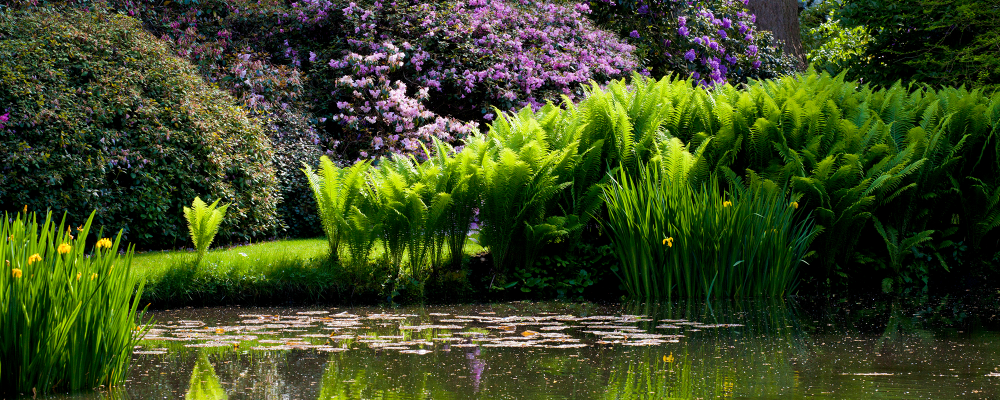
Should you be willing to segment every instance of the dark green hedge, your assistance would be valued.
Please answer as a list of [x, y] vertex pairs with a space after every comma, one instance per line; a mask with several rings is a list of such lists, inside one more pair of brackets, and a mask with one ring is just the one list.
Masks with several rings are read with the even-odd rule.
[[126, 16], [96, 12], [63, 12], [41, 8], [27, 12], [0, 9], [0, 113], [9, 115], [0, 132], [0, 210], [13, 211], [27, 205], [30, 209], [69, 213], [70, 223], [79, 223], [96, 208], [98, 224], [110, 230], [124, 229], [127, 240], [141, 247], [158, 248], [188, 244], [187, 229], [182, 217], [182, 207], [198, 195], [207, 201], [219, 198], [232, 204], [218, 239], [224, 243], [272, 236], [277, 223], [275, 208], [279, 199], [268, 137], [257, 123], [253, 122], [228, 94], [203, 81], [188, 63], [175, 57], [165, 44], [144, 31], [139, 22]]

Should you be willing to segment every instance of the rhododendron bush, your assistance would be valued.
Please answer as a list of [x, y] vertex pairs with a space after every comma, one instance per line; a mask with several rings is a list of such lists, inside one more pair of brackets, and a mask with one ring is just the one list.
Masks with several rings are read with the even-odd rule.
[[584, 2], [493, 0], [453, 1], [378, 1], [306, 0], [289, 2], [274, 0], [214, 0], [167, 2], [155, 0], [110, 0], [110, 7], [144, 20], [148, 29], [174, 45], [177, 54], [189, 58], [208, 79], [228, 89], [249, 108], [269, 116], [274, 109], [308, 111], [327, 153], [348, 161], [397, 153], [421, 154], [432, 136], [457, 145], [480, 124], [494, 118], [493, 106], [505, 111], [528, 105], [538, 106], [563, 95], [574, 98], [580, 95], [580, 85], [592, 80], [603, 82], [628, 75], [639, 67], [631, 46], [611, 33], [600, 30], [586, 17], [590, 7]]
[[511, 110], [527, 105], [539, 106], [548, 100], [557, 100], [563, 95], [573, 98], [581, 94], [581, 84], [594, 80], [602, 82], [631, 73], [639, 66], [631, 53], [633, 48], [611, 35], [594, 28], [584, 15], [589, 9], [586, 4], [557, 4], [542, 2], [525, 5], [503, 0], [458, 2], [375, 3], [368, 8], [350, 2], [343, 10], [327, 0], [307, 0], [291, 5], [299, 10], [298, 21], [319, 26], [338, 24], [345, 27], [347, 49], [333, 48], [309, 53], [309, 62], [329, 60], [310, 74], [317, 82], [334, 80], [332, 91], [322, 92], [332, 85], [319, 85], [315, 98], [318, 112], [347, 128], [342, 137], [359, 141], [369, 140], [367, 149], [357, 151], [360, 157], [370, 157], [395, 152], [422, 155], [421, 144], [428, 144], [432, 136], [453, 143], [475, 130], [475, 122], [492, 120], [494, 109]]
[[755, 24], [757, 17], [746, 10], [747, 0], [703, 0], [689, 1], [667, 0], [590, 0], [594, 11], [590, 15], [599, 25], [629, 38], [644, 66], [655, 76], [674, 74], [691, 78], [704, 86], [713, 86], [725, 83], [741, 83], [751, 79], [767, 79], [794, 72], [794, 59], [780, 52], [780, 47], [769, 31], [758, 30]]

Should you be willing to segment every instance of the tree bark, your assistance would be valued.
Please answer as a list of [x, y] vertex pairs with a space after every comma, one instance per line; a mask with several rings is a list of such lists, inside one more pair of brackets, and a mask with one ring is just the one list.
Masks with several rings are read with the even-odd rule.
[[784, 42], [783, 51], [798, 60], [800, 71], [805, 69], [805, 60], [801, 42], [798, 14], [798, 2], [794, 0], [749, 0], [748, 8], [750, 12], [756, 15], [756, 23], [759, 29], [770, 31], [778, 39]]

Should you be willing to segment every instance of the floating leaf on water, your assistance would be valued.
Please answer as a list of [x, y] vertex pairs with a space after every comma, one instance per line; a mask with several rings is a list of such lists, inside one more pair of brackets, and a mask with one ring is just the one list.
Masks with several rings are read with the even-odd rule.
[[645, 340], [633, 341], [628, 341], [621, 344], [629, 346], [653, 346], [660, 345], [666, 343], [666, 341], [655, 339], [643, 339]]
[[679, 326], [670, 324], [662, 324], [664, 325], [659, 325], [654, 328], [661, 329], [680, 329], [683, 327]]
[[570, 328], [570, 326], [569, 325], [565, 325], [559, 324], [561, 325], [557, 325], [540, 327], [539, 330], [546, 331], [555, 331], [564, 330]]
[[304, 311], [302, 312], [298, 312], [295, 314], [302, 315], [320, 315], [329, 314], [329, 311]]
[[865, 376], [889, 376], [896, 375], [892, 373], [872, 372], [870, 373], [842, 373], [841, 375]]
[[211, 341], [209, 342], [198, 343], [190, 344], [185, 344], [184, 347], [200, 348], [217, 347], [228, 347], [232, 346], [232, 344], [237, 342], [229, 341], [224, 341], [226, 342], [221, 341], [215, 342], [217, 341]]
[[432, 352], [433, 351], [422, 349], [410, 349], [406, 350], [401, 350], [400, 353], [403, 354], [413, 354], [422, 355], [427, 354]]
[[581, 343], [569, 343], [571, 344], [550, 345], [544, 346], [547, 348], [560, 349], [575, 348], [579, 348], [588, 347], [588, 345]]

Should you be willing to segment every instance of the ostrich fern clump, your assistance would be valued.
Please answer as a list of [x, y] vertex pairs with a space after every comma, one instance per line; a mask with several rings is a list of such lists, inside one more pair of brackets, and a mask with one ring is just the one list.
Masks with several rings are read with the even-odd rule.
[[200, 263], [217, 233], [228, 208], [228, 204], [218, 207], [219, 200], [217, 200], [210, 205], [208, 205], [197, 196], [193, 202], [191, 208], [183, 207], [184, 215], [187, 220], [192, 240], [198, 254], [197, 262]]

